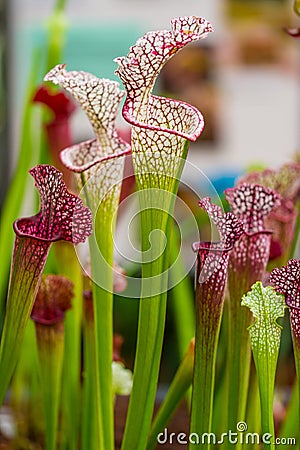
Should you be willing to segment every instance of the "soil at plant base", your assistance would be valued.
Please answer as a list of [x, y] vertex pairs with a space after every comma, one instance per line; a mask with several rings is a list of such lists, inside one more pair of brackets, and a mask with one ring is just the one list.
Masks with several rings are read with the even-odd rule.
[[[188, 433], [189, 427], [189, 418], [185, 403], [184, 402], [179, 407], [172, 419], [167, 426], [168, 434], [168, 442], [157, 445], [156, 449], [171, 450], [181, 450], [188, 447], [188, 445], [180, 444], [175, 440], [179, 433]], [[43, 435], [37, 436], [33, 436], [21, 437], [13, 441], [6, 439], [0, 434], [0, 450], [40, 450], [44, 449], [44, 445], [42, 443], [44, 439]], [[127, 412], [129, 397], [127, 396], [117, 396], [115, 404], [115, 440], [116, 450], [120, 450]], [[175, 439], [174, 436], [170, 444], [170, 433], [175, 433]], [[156, 405], [155, 410], [156, 411], [159, 405]]]
[[[187, 435], [189, 431], [189, 417], [185, 403], [183, 402], [179, 407], [172, 419], [167, 426], [168, 434], [168, 442], [157, 445], [156, 450], [183, 450], [184, 448], [188, 448], [188, 444], [181, 444], [177, 442], [176, 438], [179, 433], [184, 433]], [[128, 404], [129, 397], [125, 396], [117, 396], [115, 404], [115, 428], [116, 450], [120, 450], [121, 444], [124, 428]], [[175, 437], [172, 438], [172, 443], [170, 443], [170, 433], [175, 433]], [[155, 409], [156, 411], [159, 405], [156, 405]]]

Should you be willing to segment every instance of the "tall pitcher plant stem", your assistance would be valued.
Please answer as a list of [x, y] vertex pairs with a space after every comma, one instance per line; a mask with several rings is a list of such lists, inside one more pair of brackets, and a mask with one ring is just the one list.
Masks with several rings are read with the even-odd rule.
[[194, 141], [201, 134], [203, 127], [203, 119], [199, 111], [187, 104], [177, 101], [152, 95], [152, 90], [157, 77], [164, 64], [181, 48], [192, 41], [204, 38], [212, 29], [211, 25], [204, 19], [193, 16], [174, 19], [171, 23], [172, 31], [162, 30], [147, 33], [131, 48], [127, 56], [115, 59], [119, 66], [116, 72], [124, 84], [127, 94], [122, 116], [132, 125], [132, 155], [136, 179], [139, 192], [142, 260], [142, 283], [140, 299], [139, 320], [133, 384], [122, 447], [123, 450], [140, 450], [145, 448], [150, 428], [157, 384], [164, 330], [169, 258], [167, 246], [173, 209], [179, 181], [188, 149], [188, 141]]
[[85, 72], [67, 71], [64, 65], [57, 65], [46, 75], [45, 80], [54, 82], [70, 92], [88, 116], [95, 133], [96, 138], [62, 150], [61, 159], [64, 166], [75, 173], [81, 194], [92, 211], [94, 223], [94, 232], [89, 241], [91, 261], [91, 274], [93, 282], [93, 291], [96, 346], [96, 385], [98, 428], [98, 441], [99, 449], [112, 450], [114, 445], [113, 395], [112, 386], [113, 327], [113, 245], [116, 211], [118, 206], [123, 170], [124, 156], [130, 153], [130, 146], [119, 137], [114, 124], [120, 101], [125, 93], [118, 88], [118, 83], [105, 79], [100, 79], [93, 75]]
[[[206, 211], [217, 228], [220, 235], [220, 242], [200, 242], [194, 245], [194, 249], [197, 253], [196, 272], [196, 324], [195, 347], [195, 360], [193, 384], [191, 418], [190, 431], [191, 435], [204, 436], [211, 431], [212, 412], [214, 388], [216, 356], [218, 340], [224, 300], [224, 294], [227, 278], [227, 271], [229, 256], [234, 244], [240, 237], [243, 232], [242, 223], [231, 213], [223, 214], [221, 207], [210, 203], [210, 198], [204, 198], [198, 203]], [[205, 442], [190, 442], [190, 449], [202, 443], [201, 448], [210, 448], [209, 440]]]
[[229, 349], [227, 370], [228, 390], [228, 429], [235, 429], [237, 422], [245, 420], [245, 418], [251, 359], [249, 335], [247, 328], [252, 322], [251, 311], [240, 306], [242, 296], [247, 293], [255, 282], [261, 280], [265, 272], [269, 256], [272, 231], [266, 229], [264, 224], [265, 220], [273, 209], [280, 204], [280, 196], [275, 191], [256, 184], [243, 183], [225, 191], [231, 210], [243, 223], [245, 232], [235, 244], [229, 258], [228, 271], [229, 303]]
[[[280, 268], [274, 268], [270, 275], [270, 280], [276, 291], [285, 296], [286, 303], [289, 308], [294, 354], [295, 363], [298, 387], [298, 425], [300, 421], [300, 260], [292, 259], [288, 261], [287, 265]], [[298, 428], [298, 440], [300, 437], [299, 426]]]
[[20, 219], [14, 222], [14, 230], [16, 234], [4, 324], [0, 347], [0, 405], [3, 401], [4, 396], [17, 361], [25, 331], [41, 279], [42, 272], [47, 258], [51, 243], [60, 240], [65, 240], [77, 244], [84, 241], [92, 233], [92, 223], [90, 210], [84, 206], [80, 198], [68, 192], [62, 178], [62, 174], [52, 166], [46, 165], [39, 165], [30, 170], [30, 174], [34, 177], [36, 186], [40, 196], [40, 212], [34, 216]]

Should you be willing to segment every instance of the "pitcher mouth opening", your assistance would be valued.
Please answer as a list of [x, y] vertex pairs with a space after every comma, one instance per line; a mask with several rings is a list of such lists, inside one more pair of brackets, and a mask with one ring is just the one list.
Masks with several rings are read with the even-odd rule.
[[142, 114], [139, 118], [134, 116], [134, 107], [133, 100], [129, 98], [126, 101], [123, 108], [123, 118], [132, 125], [137, 127], [176, 135], [194, 142], [202, 133], [204, 126], [204, 118], [198, 109], [184, 102], [168, 98], [151, 95], [147, 107], [147, 117], [145, 117], [145, 121], [142, 121]]

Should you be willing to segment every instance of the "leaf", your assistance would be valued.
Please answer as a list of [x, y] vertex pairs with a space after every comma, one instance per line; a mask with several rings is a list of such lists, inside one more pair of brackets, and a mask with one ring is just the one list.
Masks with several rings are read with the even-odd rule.
[[276, 322], [277, 318], [284, 317], [284, 313], [286, 306], [284, 296], [276, 293], [272, 286], [263, 287], [260, 281], [253, 285], [251, 291], [242, 297], [242, 306], [248, 306], [256, 320], [249, 328], [250, 335], [253, 352], [263, 353], [267, 355], [273, 355], [277, 353], [279, 349], [281, 331], [282, 327]]
[[250, 308], [253, 315], [256, 320], [249, 328], [251, 344], [257, 373], [259, 386], [261, 410], [262, 429], [262, 433], [268, 433], [272, 436], [275, 436], [273, 413], [274, 386], [277, 360], [279, 351], [281, 331], [281, 326], [276, 322], [277, 318], [284, 316], [285, 304], [284, 296], [275, 292], [274, 288], [270, 286], [264, 287], [261, 282], [256, 282], [248, 293], [243, 296], [241, 304]]

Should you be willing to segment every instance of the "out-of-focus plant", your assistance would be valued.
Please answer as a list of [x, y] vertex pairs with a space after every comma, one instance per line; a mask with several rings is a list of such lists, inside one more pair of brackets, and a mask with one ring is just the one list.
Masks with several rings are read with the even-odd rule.
[[291, 255], [292, 257], [295, 249], [299, 231], [299, 224], [297, 220], [299, 216], [300, 178], [300, 165], [296, 163], [286, 163], [278, 169], [266, 169], [260, 172], [251, 172], [242, 177], [239, 181], [240, 184], [244, 182], [254, 184], [258, 184], [274, 190], [281, 195], [281, 202], [271, 211], [265, 220], [265, 228], [272, 230], [272, 235], [270, 247], [270, 258], [272, 265], [283, 265]]
[[48, 275], [42, 278], [42, 279], [31, 314], [31, 317], [35, 324], [35, 328], [39, 360], [39, 368], [44, 404], [46, 428], [46, 446], [47, 450], [55, 450], [57, 443], [57, 430], [59, 415], [61, 388], [64, 348], [64, 319], [65, 313], [71, 306], [71, 300], [73, 296], [73, 283], [65, 277], [57, 275]]
[[60, 152], [65, 148], [72, 145], [71, 126], [71, 117], [76, 108], [74, 101], [62, 91], [52, 90], [48, 86], [41, 85], [36, 91], [33, 98], [33, 102], [43, 104], [50, 112], [52, 117], [47, 122], [45, 125], [47, 141], [48, 144], [51, 161], [62, 173], [67, 186], [71, 189], [71, 174], [60, 161]]
[[[27, 173], [32, 166], [39, 162], [45, 162], [39, 160], [43, 143], [41, 136], [43, 116], [41, 110], [38, 110], [32, 103], [32, 99], [35, 93], [37, 84], [42, 80], [38, 79], [41, 68], [41, 57], [40, 52], [44, 53], [51, 67], [60, 60], [64, 44], [64, 39], [67, 26], [67, 22], [64, 14], [64, 10], [67, 0], [57, 0], [54, 10], [49, 20], [49, 24], [47, 32], [47, 44], [45, 49], [36, 49], [32, 57], [30, 72], [26, 89], [18, 158], [16, 167], [2, 208], [0, 222], [0, 251], [3, 256], [0, 271], [0, 327], [2, 326], [4, 317], [6, 293], [8, 283], [11, 251], [13, 247], [13, 232], [11, 224], [18, 216], [26, 191]], [[47, 66], [46, 62], [45, 72]]]

